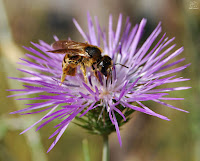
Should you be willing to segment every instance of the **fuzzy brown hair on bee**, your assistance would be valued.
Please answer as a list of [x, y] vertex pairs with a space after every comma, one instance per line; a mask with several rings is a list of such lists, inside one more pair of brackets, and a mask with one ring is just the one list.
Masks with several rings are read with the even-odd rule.
[[87, 42], [85, 43], [76, 42], [71, 40], [59, 40], [61, 41], [57, 41], [52, 44], [52, 48], [55, 49], [47, 52], [53, 52], [51, 53], [61, 54], [65, 54], [62, 64], [62, 70], [63, 72], [61, 78], [61, 83], [63, 83], [67, 75], [74, 76], [76, 75], [77, 69], [78, 64], [83, 73], [85, 82], [87, 83], [86, 68], [87, 67], [91, 67], [94, 72], [96, 77], [99, 79], [97, 72], [99, 71], [100, 73], [108, 78], [110, 77], [112, 69], [113, 64], [112, 59], [108, 56], [107, 55], [103, 56], [101, 55], [102, 53], [102, 49], [96, 46], [88, 44]]

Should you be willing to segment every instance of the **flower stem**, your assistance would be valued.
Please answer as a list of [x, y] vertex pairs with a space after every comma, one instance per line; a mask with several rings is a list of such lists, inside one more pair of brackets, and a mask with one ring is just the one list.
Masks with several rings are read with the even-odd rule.
[[82, 143], [83, 147], [84, 159], [84, 161], [90, 161], [89, 151], [88, 142], [85, 138]]
[[109, 161], [109, 146], [108, 139], [108, 135], [103, 135], [103, 148], [102, 161]]

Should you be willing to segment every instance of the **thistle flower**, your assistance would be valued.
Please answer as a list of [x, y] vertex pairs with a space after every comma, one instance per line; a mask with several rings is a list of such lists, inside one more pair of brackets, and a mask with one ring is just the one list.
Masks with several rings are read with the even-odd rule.
[[[137, 111], [160, 118], [164, 120], [169, 120], [168, 118], [153, 111], [145, 105], [145, 102], [150, 100], [166, 106], [180, 111], [187, 112], [162, 101], [165, 100], [182, 100], [182, 98], [173, 98], [167, 97], [168, 92], [172, 91], [188, 89], [190, 87], [183, 87], [163, 88], [159, 86], [164, 84], [185, 81], [189, 79], [178, 78], [173, 74], [186, 68], [190, 64], [170, 69], [169, 68], [173, 67], [184, 60], [184, 58], [168, 63], [172, 59], [179, 55], [183, 51], [182, 47], [171, 53], [176, 44], [170, 45], [175, 38], [168, 39], [164, 33], [155, 45], [152, 45], [161, 32], [161, 23], [159, 23], [152, 33], [141, 46], [138, 45], [142, 36], [147, 19], [142, 19], [140, 23], [131, 28], [131, 24], [128, 17], [126, 20], [123, 32], [122, 29], [122, 14], [119, 15], [116, 31], [113, 31], [112, 15], [109, 17], [108, 34], [100, 27], [97, 17], [95, 17], [95, 27], [89, 14], [88, 15], [88, 33], [85, 33], [75, 19], [73, 21], [84, 40], [90, 44], [95, 45], [103, 49], [102, 55], [109, 55], [113, 60], [112, 80], [108, 81], [106, 77], [102, 76], [98, 80], [90, 68], [87, 69], [87, 74], [88, 82], [85, 82], [82, 71], [78, 67], [76, 76], [67, 76], [64, 82], [60, 86], [60, 78], [62, 74], [62, 61], [64, 55], [54, 54], [46, 51], [52, 50], [51, 45], [39, 40], [39, 44], [31, 43], [36, 49], [29, 47], [23, 47], [33, 54], [26, 54], [27, 59], [24, 58], [20, 59], [26, 63], [19, 63], [34, 70], [25, 69], [25, 68], [18, 70], [29, 75], [29, 77], [19, 78], [11, 78], [26, 83], [23, 89], [13, 89], [9, 91], [23, 92], [11, 96], [22, 96], [26, 95], [37, 94], [36, 97], [20, 98], [17, 100], [40, 100], [40, 103], [27, 104], [30, 107], [11, 113], [33, 114], [48, 111], [42, 118], [21, 133], [23, 133], [40, 123], [37, 129], [38, 130], [50, 122], [56, 119], [61, 120], [55, 127], [58, 129], [49, 137], [51, 138], [57, 135], [55, 140], [50, 147], [48, 151], [52, 149], [66, 129], [71, 121], [77, 118], [77, 124], [88, 130], [92, 133], [103, 135], [107, 135], [116, 130], [120, 145], [122, 144], [119, 127], [123, 125], [130, 118], [130, 114]], [[57, 42], [58, 39], [55, 35], [54, 38]], [[118, 63], [125, 65], [114, 65]]]

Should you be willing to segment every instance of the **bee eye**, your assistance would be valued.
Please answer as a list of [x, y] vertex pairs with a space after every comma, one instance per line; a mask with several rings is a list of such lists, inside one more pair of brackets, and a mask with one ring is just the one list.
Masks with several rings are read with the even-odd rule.
[[106, 76], [107, 76], [107, 72], [105, 68], [102, 68], [101, 73]]

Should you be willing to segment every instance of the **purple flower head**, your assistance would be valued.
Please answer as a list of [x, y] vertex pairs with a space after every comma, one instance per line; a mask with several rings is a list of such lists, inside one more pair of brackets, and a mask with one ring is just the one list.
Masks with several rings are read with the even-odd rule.
[[[89, 66], [87, 69], [87, 81], [85, 83], [83, 73], [78, 66], [76, 76], [67, 76], [61, 86], [60, 81], [62, 73], [62, 63], [64, 55], [52, 53], [47, 51], [53, 50], [51, 45], [39, 40], [39, 44], [31, 43], [36, 48], [28, 47], [23, 47], [32, 54], [26, 54], [27, 59], [21, 59], [25, 63], [19, 63], [28, 68], [18, 69], [29, 76], [22, 78], [11, 78], [26, 83], [23, 89], [11, 89], [20, 93], [12, 96], [19, 96], [37, 94], [32, 97], [26, 98], [19, 98], [19, 100], [40, 100], [40, 103], [27, 104], [29, 107], [12, 113], [17, 113], [30, 114], [44, 112], [45, 116], [21, 133], [23, 133], [36, 125], [40, 124], [37, 129], [38, 131], [41, 127], [58, 118], [61, 122], [55, 126], [56, 130], [50, 137], [51, 138], [57, 135], [55, 140], [50, 147], [48, 151], [53, 148], [72, 120], [76, 118], [82, 123], [76, 123], [87, 129], [92, 133], [99, 134], [108, 134], [116, 130], [120, 145], [122, 144], [120, 134], [119, 127], [125, 123], [129, 119], [132, 112], [137, 111], [161, 118], [165, 120], [169, 120], [168, 118], [153, 111], [145, 105], [145, 102], [150, 100], [177, 110], [187, 112], [162, 101], [165, 100], [182, 100], [182, 98], [175, 98], [167, 97], [168, 92], [172, 91], [188, 89], [190, 87], [180, 87], [166, 88], [158, 87], [164, 84], [185, 81], [189, 79], [177, 78], [174, 73], [178, 72], [186, 68], [189, 64], [178, 67], [173, 67], [184, 60], [184, 58], [171, 62], [171, 60], [177, 56], [183, 51], [183, 46], [172, 53], [172, 49], [176, 46], [172, 42], [174, 38], [170, 39], [164, 35], [160, 37], [156, 44], [152, 45], [161, 32], [161, 24], [160, 22], [151, 34], [141, 46], [138, 45], [142, 36], [147, 19], [142, 19], [141, 24], [137, 24], [132, 28], [128, 17], [122, 32], [122, 14], [119, 15], [116, 31], [113, 30], [112, 16], [109, 17], [108, 33], [100, 27], [97, 17], [95, 17], [95, 26], [89, 14], [88, 15], [88, 33], [84, 32], [75, 19], [73, 20], [75, 25], [82, 36], [89, 44], [95, 45], [103, 49], [102, 55], [107, 55], [112, 58], [113, 63], [112, 76], [109, 80], [103, 75], [99, 75], [99, 80]], [[55, 35], [54, 39], [57, 41], [58, 39]], [[29, 70], [31, 68], [34, 70]]]

